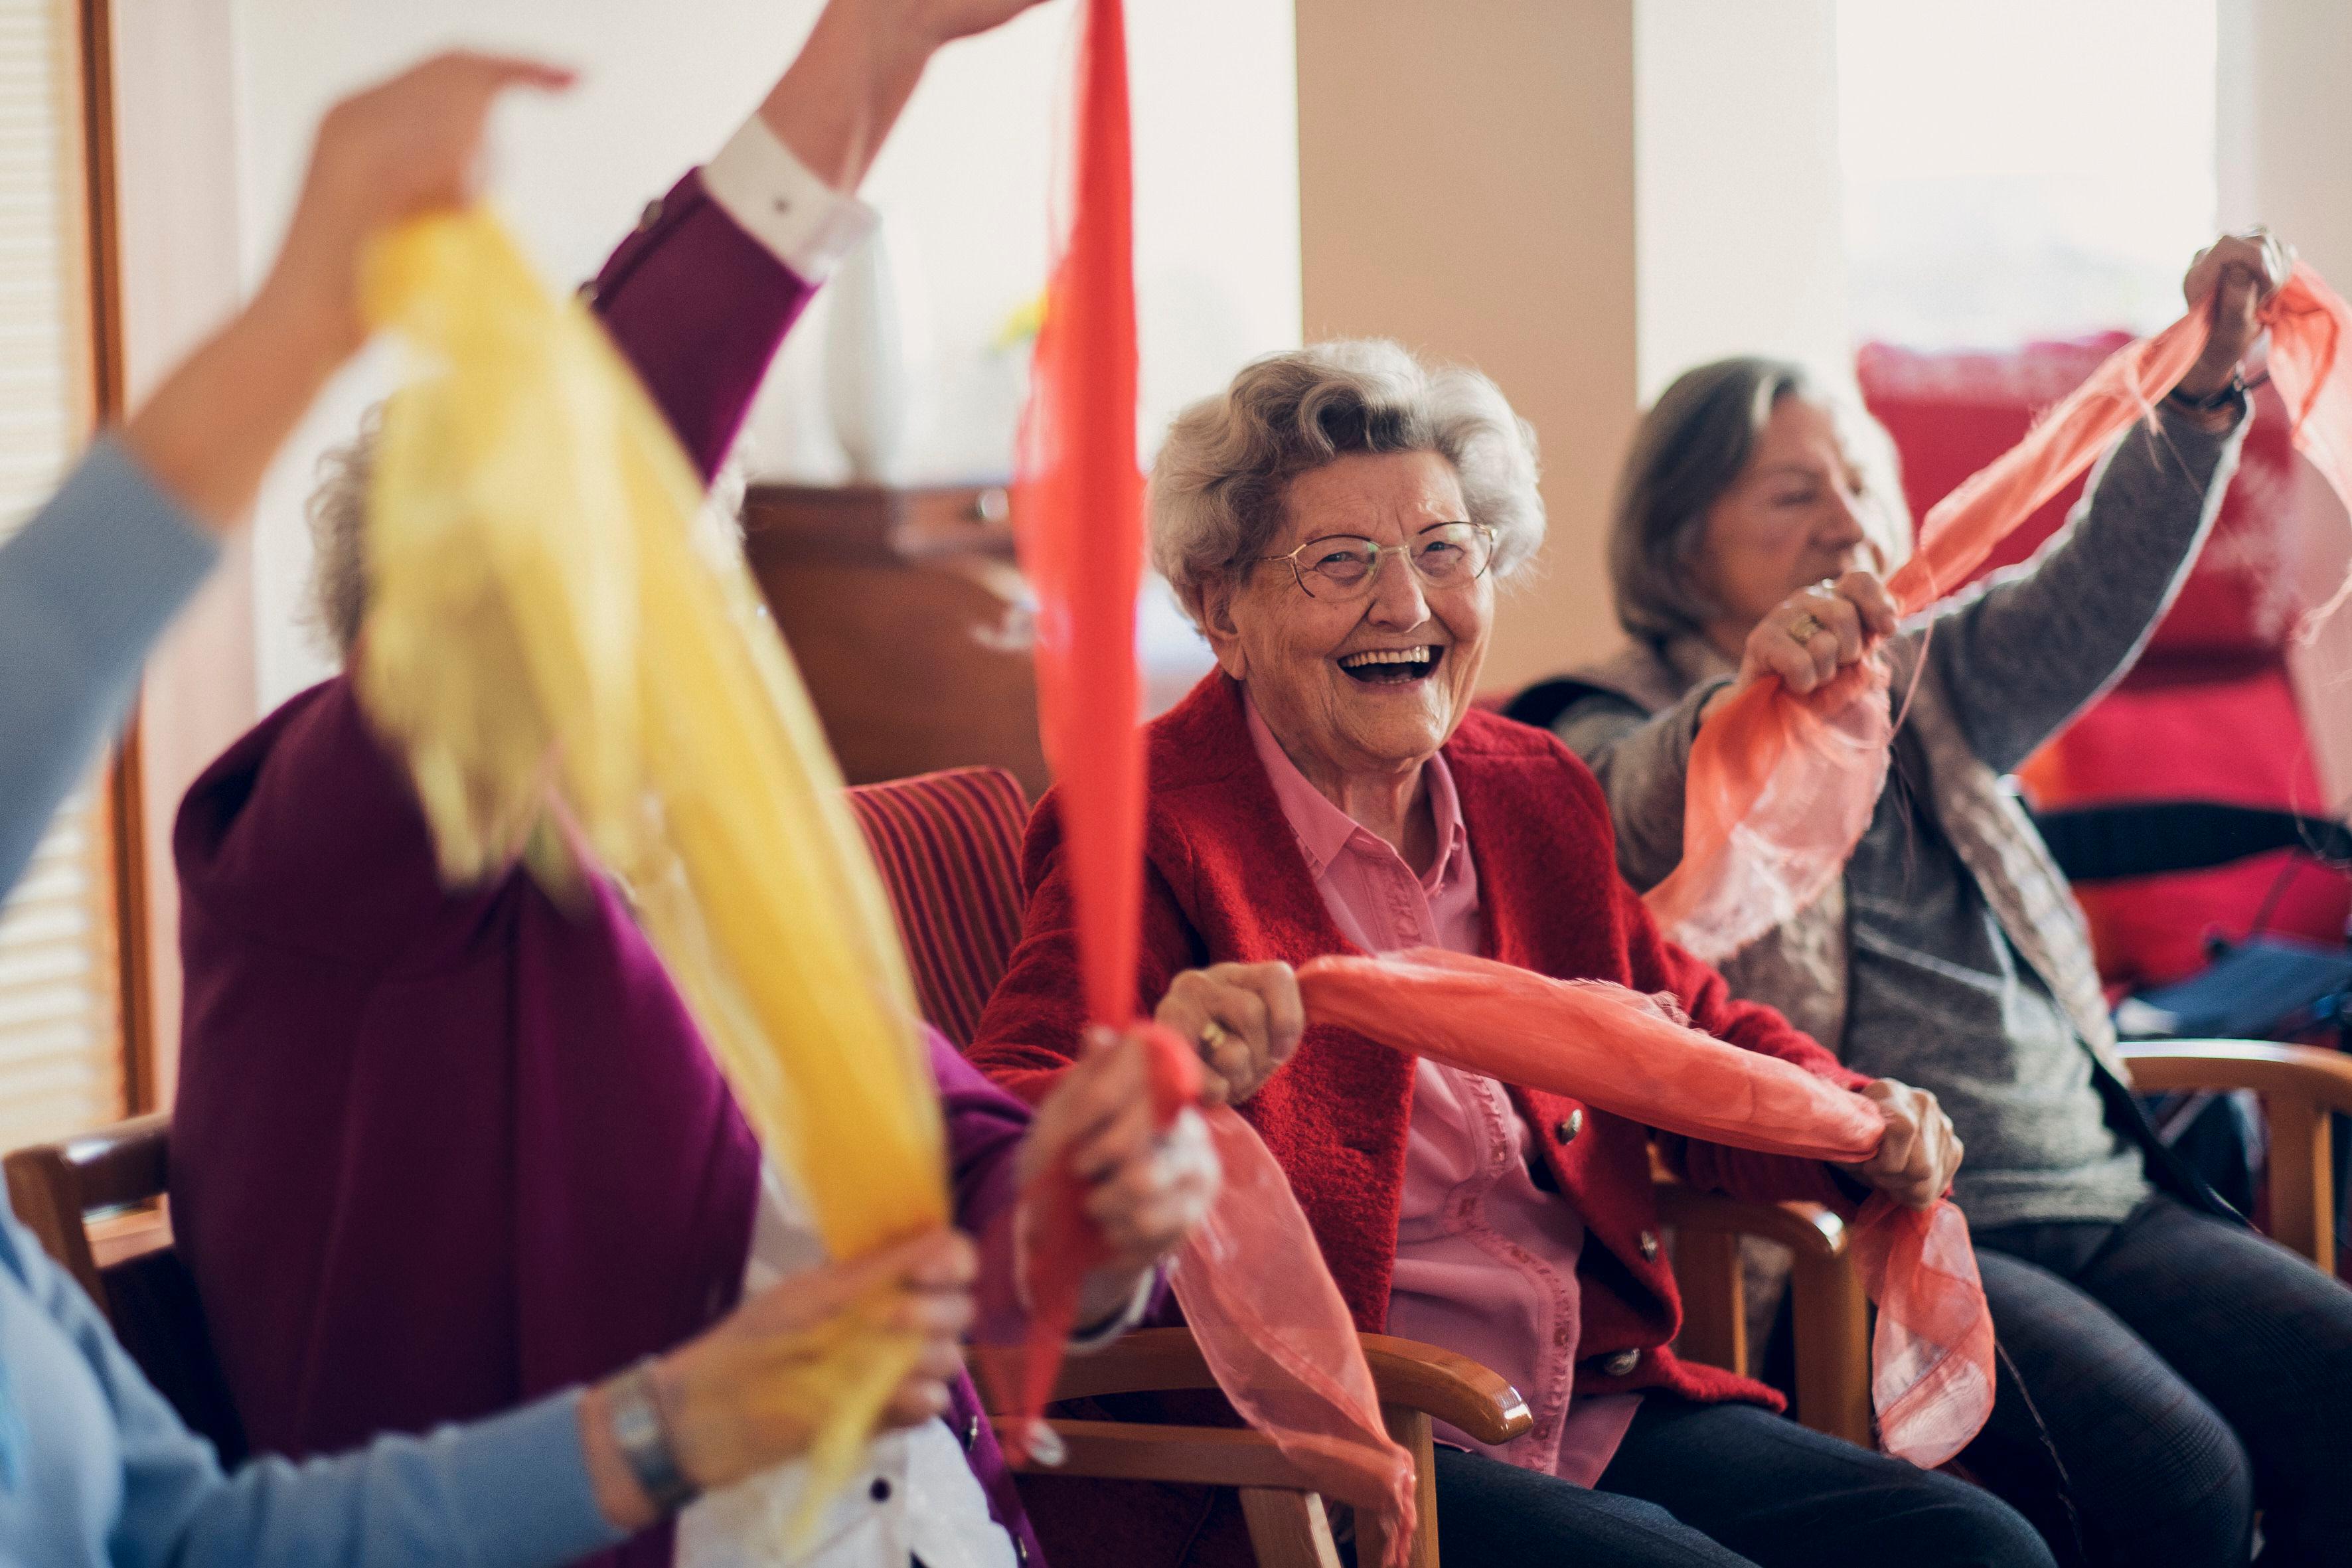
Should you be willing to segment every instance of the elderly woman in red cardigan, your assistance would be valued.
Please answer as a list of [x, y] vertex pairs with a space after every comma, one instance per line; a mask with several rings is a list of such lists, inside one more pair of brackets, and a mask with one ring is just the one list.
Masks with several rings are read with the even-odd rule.
[[[1960, 1150], [1932, 1096], [1851, 1074], [1770, 1009], [1733, 999], [1717, 974], [1663, 940], [1616, 869], [1608, 805], [1585, 766], [1551, 736], [1474, 710], [1499, 582], [1527, 563], [1544, 531], [1532, 434], [1484, 375], [1425, 364], [1391, 342], [1324, 344], [1257, 361], [1174, 423], [1152, 474], [1153, 555], [1214, 649], [1220, 668], [1149, 730], [1150, 791], [1140, 1005], [1200, 1046], [1215, 1090], [1235, 1101], [1285, 1167], [1360, 1328], [1426, 1340], [1484, 1362], [1517, 1383], [1536, 1418], [1527, 1437], [1488, 1453], [1457, 1432], [1436, 1458], [1441, 1546], [1450, 1559], [1656, 1565], [2049, 1563], [2047, 1549], [2022, 1519], [1989, 1494], [1797, 1426], [1767, 1387], [1675, 1356], [1680, 1310], [1652, 1192], [1651, 1141], [1696, 1184], [1755, 1199], [1849, 1199], [1873, 1186], [1921, 1205], [1946, 1188]], [[1315, 956], [1422, 945], [1475, 952], [1546, 973], [1672, 992], [1701, 1028], [1850, 1085], [1883, 1108], [1892, 1131], [1876, 1160], [1849, 1170], [1675, 1140], [1580, 1103], [1405, 1057], [1303, 1017], [1291, 967]], [[1034, 1100], [1077, 1055], [1083, 1024], [1063, 837], [1051, 795], [1029, 827], [1027, 930], [971, 1055], [999, 1081]]]

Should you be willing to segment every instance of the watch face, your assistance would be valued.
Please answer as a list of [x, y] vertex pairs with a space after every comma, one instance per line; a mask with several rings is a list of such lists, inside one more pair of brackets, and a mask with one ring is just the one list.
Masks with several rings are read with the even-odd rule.
[[659, 1443], [661, 1435], [658, 1418], [647, 1401], [633, 1389], [630, 1396], [614, 1402], [613, 1408], [614, 1435], [621, 1446], [634, 1459], [641, 1448]]

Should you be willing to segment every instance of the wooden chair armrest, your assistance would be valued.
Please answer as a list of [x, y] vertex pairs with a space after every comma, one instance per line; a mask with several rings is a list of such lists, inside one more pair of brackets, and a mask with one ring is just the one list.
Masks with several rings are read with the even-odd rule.
[[1507, 1380], [1477, 1362], [1430, 1344], [1387, 1335], [1365, 1334], [1360, 1337], [1382, 1404], [1419, 1411], [1457, 1428], [1480, 1443], [1498, 1446], [1525, 1435], [1532, 1426], [1532, 1416], [1520, 1394]]
[[1674, 1231], [1756, 1236], [1788, 1247], [1801, 1258], [1826, 1260], [1843, 1256], [1848, 1246], [1848, 1230], [1841, 1217], [1822, 1205], [1807, 1203], [1759, 1204], [1698, 1190], [1676, 1182], [1659, 1182], [1654, 1190], [1662, 1224]]
[[2268, 1172], [2269, 1230], [2274, 1239], [2311, 1260], [2325, 1274], [2336, 1273], [2336, 1194], [2331, 1113], [2352, 1114], [2352, 1058], [2336, 1051], [2307, 1047], [2242, 1041], [2166, 1041], [2126, 1046], [2122, 1052], [2135, 1089], [2143, 1092], [2247, 1089], [2264, 1097], [2269, 1128]]
[[[1418, 1410], [1458, 1428], [1483, 1443], [1501, 1444], [1524, 1434], [1533, 1424], [1524, 1401], [1507, 1381], [1475, 1362], [1433, 1346], [1389, 1336], [1366, 1334], [1360, 1337], [1381, 1403]], [[1139, 1329], [1100, 1349], [1067, 1359], [1054, 1392], [1056, 1401], [1128, 1394], [1213, 1389], [1216, 1383], [1189, 1329]]]
[[2352, 1115], [2352, 1058], [2334, 1050], [2303, 1046], [2240, 1041], [2168, 1041], [2122, 1046], [2133, 1089], [2145, 1093], [2205, 1089], [2242, 1089], [2305, 1100]]
[[1089, 1420], [1054, 1419], [1049, 1422], [1067, 1451], [1063, 1464], [1050, 1467], [1032, 1461], [1012, 1466], [1017, 1472], [1094, 1479], [1151, 1480], [1171, 1483], [1315, 1490], [1315, 1484], [1281, 1454], [1270, 1438], [1247, 1427], [1212, 1427]]

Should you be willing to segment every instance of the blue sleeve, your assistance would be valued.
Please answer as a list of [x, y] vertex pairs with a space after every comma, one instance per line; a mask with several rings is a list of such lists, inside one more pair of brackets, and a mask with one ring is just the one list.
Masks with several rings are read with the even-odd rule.
[[272, 1458], [224, 1476], [210, 1444], [190, 1431], [128, 1356], [88, 1297], [0, 1204], [0, 1266], [13, 1266], [34, 1306], [62, 1339], [38, 1339], [84, 1361], [111, 1416], [121, 1468], [121, 1504], [107, 1538], [108, 1561], [118, 1568], [272, 1568], [276, 1565], [350, 1565], [353, 1568], [421, 1568], [439, 1564], [548, 1568], [612, 1544], [619, 1538], [596, 1506], [577, 1434], [576, 1392], [552, 1396], [501, 1416], [413, 1438], [389, 1436], [353, 1454], [296, 1465]]
[[57, 494], [0, 551], [0, 898], [21, 875], [49, 820], [128, 708], [147, 649], [212, 568], [220, 547], [110, 438], [96, 443]]

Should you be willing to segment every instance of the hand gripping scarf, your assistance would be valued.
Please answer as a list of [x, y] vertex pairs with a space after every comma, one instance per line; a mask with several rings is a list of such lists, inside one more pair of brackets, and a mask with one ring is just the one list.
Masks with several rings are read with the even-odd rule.
[[[1391, 1047], [1513, 1084], [1576, 1098], [1598, 1109], [1665, 1131], [1760, 1152], [1835, 1162], [1862, 1162], [1875, 1152], [1885, 1129], [1882, 1114], [1864, 1098], [1779, 1058], [1738, 1048], [1691, 1027], [1671, 996], [1646, 996], [1608, 982], [1556, 980], [1492, 961], [1425, 947], [1377, 958], [1325, 957], [1309, 962], [1298, 975], [1309, 1018], [1353, 1030]], [[1873, 1398], [1885, 1450], [1927, 1468], [1950, 1459], [1981, 1429], [1993, 1404], [1994, 1334], [1963, 1215], [1946, 1200], [1919, 1212], [1874, 1194], [1853, 1221], [1854, 1255], [1865, 1289], [1879, 1309], [1873, 1345]]]
[[[1142, 886], [1144, 768], [1135, 616], [1141, 584], [1142, 488], [1136, 447], [1136, 350], [1126, 56], [1120, 0], [1087, 0], [1078, 68], [1074, 201], [1036, 346], [1013, 509], [1022, 560], [1034, 592], [1040, 721], [1066, 835], [1086, 1004], [1096, 1025], [1133, 1026]], [[1401, 1568], [1414, 1527], [1411, 1458], [1384, 1434], [1376, 1392], [1350, 1318], [1283, 1173], [1255, 1132], [1229, 1108], [1203, 1112], [1225, 1173], [1221, 1199], [1178, 1258], [1173, 1289], [1204, 1356], [1234, 1406], [1331, 1497], [1370, 1511], [1383, 1532], [1390, 1568]], [[1045, 1171], [1034, 1195], [1038, 1227], [1029, 1257], [1030, 1329], [1015, 1378], [1016, 1453], [1051, 1451], [1037, 1414], [1048, 1400], [1085, 1271], [1104, 1256], [1073, 1176], [1065, 1165]], [[1155, 1104], [1164, 1125], [1200, 1095], [1197, 1062], [1186, 1043], [1150, 1031]]]
[[[1893, 731], [1886, 661], [1876, 655], [1847, 667], [1825, 685], [1801, 697], [1768, 676], [1710, 712], [1695, 738], [1687, 768], [1683, 859], [1644, 900], [1667, 934], [1705, 961], [1720, 963], [1812, 903], [1842, 870], [1867, 826], [1885, 781]], [[2163, 331], [2119, 349], [2021, 441], [1936, 504], [1922, 523], [1917, 552], [1887, 582], [1899, 616], [1914, 616], [1961, 584], [2006, 536], [2095, 460], [2120, 432], [2147, 415], [2197, 361], [2210, 334], [2210, 311], [2200, 304]], [[2270, 334], [2269, 370], [2292, 414], [2294, 442], [2347, 503], [2352, 505], [2352, 363], [2338, 353], [2352, 324], [2352, 311], [2309, 267], [2299, 264], [2261, 312]]]
[[[528, 837], [532, 867], [559, 888], [589, 856], [619, 878], [766, 1152], [799, 1185], [830, 1256], [843, 1259], [949, 1223], [944, 1131], [919, 1029], [919, 1008], [883, 890], [847, 810], [842, 783], [799, 680], [734, 550], [714, 563], [690, 544], [701, 489], [668, 428], [584, 306], [545, 289], [494, 218], [479, 210], [417, 220], [378, 240], [370, 256], [362, 301], [371, 324], [393, 330], [409, 351], [410, 382], [387, 406], [369, 493], [370, 609], [360, 650], [359, 689], [374, 722], [404, 750], [448, 879], [468, 881], [505, 868]], [[803, 1524], [845, 1480], [918, 1349], [914, 1337], [881, 1327], [869, 1302], [778, 1350], [762, 1394], [815, 1426]]]

